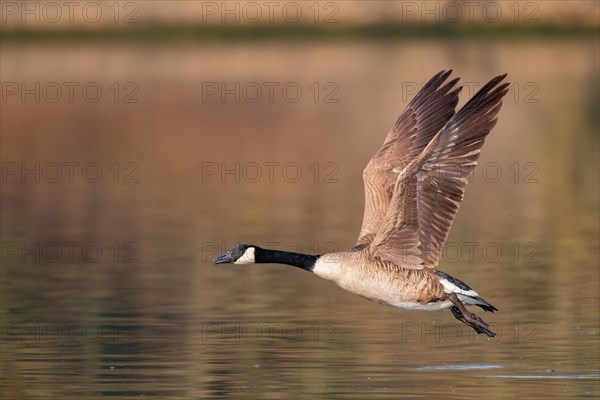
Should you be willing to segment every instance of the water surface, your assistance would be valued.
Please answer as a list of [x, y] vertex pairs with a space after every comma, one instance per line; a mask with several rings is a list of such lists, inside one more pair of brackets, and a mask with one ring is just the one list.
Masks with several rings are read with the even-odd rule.
[[[344, 42], [318, 43], [136, 46], [124, 44], [3, 46], [2, 81], [41, 85], [40, 98], [12, 96], [2, 106], [2, 399], [130, 397], [270, 399], [323, 398], [594, 398], [600, 394], [598, 187], [598, 47], [593, 43], [532, 41], [456, 42], [401, 41], [380, 44]], [[466, 281], [501, 311], [485, 317], [499, 334], [494, 340], [478, 336], [455, 321], [450, 312], [418, 313], [383, 307], [347, 293], [303, 271], [276, 265], [214, 267], [209, 260], [241, 241], [275, 248], [317, 253], [352, 247], [360, 227], [363, 203], [361, 172], [414, 90], [438, 70], [450, 67], [463, 77], [469, 95], [493, 75], [508, 72], [512, 87], [451, 232], [440, 268]], [[102, 88], [100, 99], [76, 90], [72, 101], [64, 94], [54, 103], [52, 82], [63, 88], [70, 82]], [[264, 89], [274, 87], [272, 99]]]

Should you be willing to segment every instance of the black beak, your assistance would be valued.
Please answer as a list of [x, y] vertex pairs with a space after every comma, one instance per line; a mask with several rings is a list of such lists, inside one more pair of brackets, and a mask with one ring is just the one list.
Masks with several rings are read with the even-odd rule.
[[216, 257], [213, 259], [213, 263], [215, 264], [232, 263], [235, 261], [231, 251], [229, 251], [223, 255]]

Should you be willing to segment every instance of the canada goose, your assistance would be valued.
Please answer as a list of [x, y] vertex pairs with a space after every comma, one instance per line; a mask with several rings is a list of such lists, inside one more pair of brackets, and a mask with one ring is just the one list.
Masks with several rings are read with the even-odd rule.
[[502, 82], [506, 74], [494, 78], [484, 86], [455, 115], [455, 110], [462, 87], [455, 87], [458, 78], [445, 83], [452, 70], [437, 73], [410, 102], [389, 133], [382, 147], [373, 157], [364, 170], [365, 206], [362, 226], [357, 244], [350, 251], [313, 255], [263, 249], [253, 244], [240, 244], [212, 261], [216, 264], [280, 263], [298, 267], [334, 282], [343, 289], [378, 303], [413, 310], [438, 310], [450, 308], [455, 318], [473, 328], [477, 333], [495, 336], [487, 323], [466, 309], [466, 305], [475, 305], [489, 312], [498, 311], [463, 282], [437, 269], [444, 243], [463, 197], [469, 174], [476, 166], [484, 140], [496, 123], [502, 97], [507, 93], [509, 84]]

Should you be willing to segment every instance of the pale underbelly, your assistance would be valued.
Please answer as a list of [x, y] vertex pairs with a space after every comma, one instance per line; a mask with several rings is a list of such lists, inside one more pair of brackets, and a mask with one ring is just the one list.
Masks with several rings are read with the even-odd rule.
[[440, 301], [436, 302], [423, 304], [416, 302], [399, 302], [395, 304], [389, 304], [392, 306], [403, 309], [408, 310], [431, 311], [437, 311], [446, 309], [451, 308], [453, 304], [449, 301]]
[[416, 296], [397, 290], [388, 290], [376, 287], [376, 285], [365, 285], [356, 283], [348, 284], [342, 281], [337, 283], [341, 288], [349, 292], [357, 295], [374, 302], [381, 304], [408, 310], [433, 311], [441, 310], [450, 308], [453, 304], [448, 300], [438, 300], [427, 302], [422, 302], [416, 301]]
[[347, 290], [368, 300], [381, 304], [406, 310], [429, 311], [437, 311], [447, 309], [453, 306], [452, 302], [448, 300], [430, 302], [428, 303], [421, 303], [416, 301], [397, 299], [399, 298], [387, 298], [383, 296], [356, 292], [352, 290]]
[[[449, 300], [436, 300], [428, 302], [420, 302], [410, 298], [407, 298], [401, 295], [382, 292], [378, 292], [359, 290], [355, 287], [346, 287], [339, 285], [341, 287], [345, 290], [371, 301], [381, 304], [406, 310], [429, 311], [436, 311], [448, 309], [455, 305]], [[473, 298], [465, 296], [461, 294], [457, 294], [458, 298], [462, 301], [465, 306], [469, 306], [478, 304]]]

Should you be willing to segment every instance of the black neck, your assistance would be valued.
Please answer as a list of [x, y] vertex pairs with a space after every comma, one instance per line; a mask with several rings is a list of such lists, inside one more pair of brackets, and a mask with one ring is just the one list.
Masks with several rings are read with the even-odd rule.
[[276, 263], [289, 265], [303, 269], [308, 271], [312, 271], [312, 269], [319, 256], [309, 255], [300, 253], [263, 249], [257, 247], [255, 253], [255, 263]]

